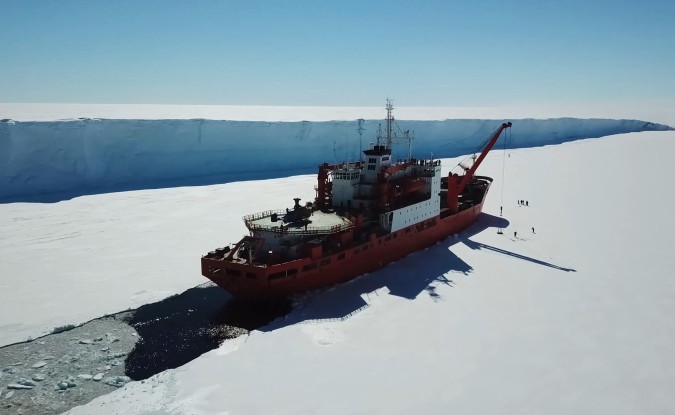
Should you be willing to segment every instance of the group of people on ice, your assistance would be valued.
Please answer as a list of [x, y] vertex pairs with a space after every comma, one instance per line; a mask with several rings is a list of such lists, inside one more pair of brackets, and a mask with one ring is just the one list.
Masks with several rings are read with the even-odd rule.
[[[524, 206], [529, 207], [529, 201], [525, 200], [519, 200], [517, 201], [519, 206]], [[533, 226], [531, 229], [533, 234], [535, 234], [535, 229]], [[517, 238], [517, 231], [514, 231], [514, 238]]]

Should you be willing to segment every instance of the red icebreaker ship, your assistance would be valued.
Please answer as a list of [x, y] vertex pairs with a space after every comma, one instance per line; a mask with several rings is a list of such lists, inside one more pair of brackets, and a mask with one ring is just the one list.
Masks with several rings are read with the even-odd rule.
[[362, 162], [331, 165], [325, 163], [319, 166], [315, 201], [301, 205], [296, 197], [293, 208], [252, 214], [242, 218], [251, 233], [235, 244], [210, 252], [201, 259], [202, 274], [239, 299], [255, 301], [268, 300], [344, 282], [380, 268], [409, 254], [434, 244], [448, 236], [462, 231], [474, 223], [482, 210], [484, 201], [492, 181], [489, 177], [475, 175], [476, 170], [506, 128], [511, 127], [511, 123], [503, 123], [492, 135], [471, 167], [461, 165], [464, 174], [451, 174], [442, 178], [440, 160], [423, 160], [409, 159], [396, 163], [391, 162], [391, 144], [396, 138], [392, 132], [392, 104], [387, 102], [386, 134], [379, 134], [377, 144], [362, 153], [366, 156]]

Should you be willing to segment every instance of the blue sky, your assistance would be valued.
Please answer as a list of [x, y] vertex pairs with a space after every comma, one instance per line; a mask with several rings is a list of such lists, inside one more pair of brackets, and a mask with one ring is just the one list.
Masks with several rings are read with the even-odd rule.
[[138, 103], [167, 104], [322, 105], [381, 106], [385, 97], [394, 97], [398, 105], [413, 106], [436, 105], [474, 106], [632, 102], [673, 105], [675, 90], [675, 1], [562, 1], [347, 1], [294, 0], [189, 1], [0, 0], [0, 102]]

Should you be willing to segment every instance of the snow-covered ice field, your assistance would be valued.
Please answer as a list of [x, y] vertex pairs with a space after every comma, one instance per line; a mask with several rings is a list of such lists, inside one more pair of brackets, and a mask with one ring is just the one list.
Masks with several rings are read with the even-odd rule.
[[[473, 229], [353, 282], [303, 298], [290, 316], [248, 336], [232, 340], [182, 367], [127, 386], [69, 412], [75, 414], [419, 413], [469, 413], [473, 414], [670, 413], [675, 406], [675, 295], [675, 259], [671, 252], [675, 217], [671, 213], [675, 198], [670, 181], [674, 176], [675, 131], [634, 133], [536, 148], [492, 152], [478, 172], [495, 178], [483, 216]], [[247, 213], [290, 205], [292, 197], [313, 198], [315, 178], [311, 175], [272, 180], [94, 195], [50, 204], [0, 204], [0, 344], [13, 343], [68, 323], [76, 323], [162, 298], [203, 282], [199, 268], [199, 255], [239, 238], [245, 230], [240, 217]], [[505, 235], [497, 235], [504, 163], [503, 196]], [[518, 207], [516, 200], [527, 199], [530, 207]], [[454, 160], [443, 160], [447, 172]]]

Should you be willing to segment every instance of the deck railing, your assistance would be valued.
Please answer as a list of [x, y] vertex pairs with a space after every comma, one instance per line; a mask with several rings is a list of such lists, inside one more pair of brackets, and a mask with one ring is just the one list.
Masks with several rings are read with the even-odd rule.
[[[284, 226], [281, 216], [286, 214], [286, 210], [269, 210], [266, 211], [244, 216], [243, 219], [248, 229], [252, 231], [266, 231], [281, 234], [329, 234], [344, 231], [353, 228], [355, 219], [350, 215], [344, 215], [349, 222], [348, 223], [338, 224], [331, 226], [308, 226], [301, 227], [293, 226], [294, 227]], [[254, 221], [271, 216], [275, 213], [280, 216], [279, 221], [272, 224], [264, 224], [254, 223]]]
[[278, 210], [269, 210], [248, 215], [244, 216], [243, 218], [244, 222], [248, 225], [249, 222], [271, 216], [276, 213], [278, 215], [284, 215], [286, 212], [286, 210], [280, 209]]

